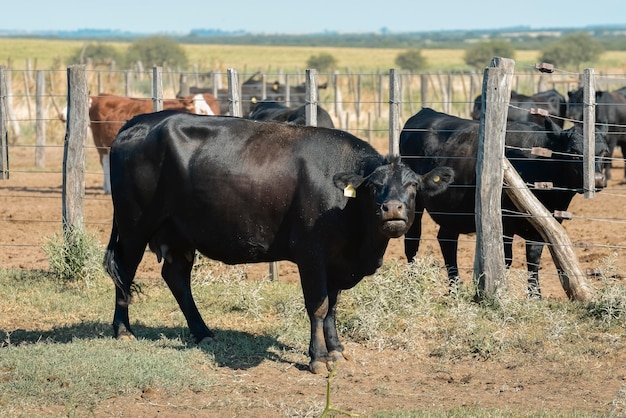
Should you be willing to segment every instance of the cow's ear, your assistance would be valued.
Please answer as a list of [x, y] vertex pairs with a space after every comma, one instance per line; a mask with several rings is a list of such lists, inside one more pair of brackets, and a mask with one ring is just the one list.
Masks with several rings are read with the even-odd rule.
[[338, 173], [333, 176], [333, 181], [336, 187], [342, 190], [346, 190], [346, 188], [352, 187], [355, 189], [361, 185], [365, 179], [364, 177], [354, 173]]
[[445, 166], [437, 167], [425, 174], [421, 176], [421, 190], [430, 195], [436, 195], [446, 190], [449, 184], [453, 183], [454, 177], [454, 171], [452, 168]]
[[545, 115], [544, 120], [544, 126], [547, 132], [554, 132], [555, 135], [560, 135], [562, 131], [562, 128], [556, 123], [554, 121], [551, 117]]

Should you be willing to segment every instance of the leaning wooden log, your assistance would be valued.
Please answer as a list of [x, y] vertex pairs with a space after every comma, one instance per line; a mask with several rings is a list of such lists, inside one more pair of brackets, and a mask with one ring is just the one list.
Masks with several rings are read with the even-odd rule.
[[591, 300], [593, 296], [593, 290], [586, 280], [585, 275], [581, 268], [569, 237], [561, 224], [552, 217], [552, 215], [530, 191], [511, 163], [505, 157], [504, 162], [504, 181], [506, 193], [521, 212], [529, 215], [528, 221], [536, 228], [547, 244], [558, 272], [562, 287], [570, 300], [585, 301]]

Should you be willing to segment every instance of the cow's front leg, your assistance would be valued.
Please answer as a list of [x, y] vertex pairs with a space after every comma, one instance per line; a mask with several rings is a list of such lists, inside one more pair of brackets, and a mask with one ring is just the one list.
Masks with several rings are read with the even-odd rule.
[[310, 343], [308, 352], [310, 357], [309, 369], [315, 374], [322, 374], [327, 373], [330, 360], [325, 341], [324, 328], [324, 322], [328, 312], [329, 302], [327, 295], [315, 298], [305, 296], [305, 303], [310, 322], [311, 331], [310, 336]]
[[328, 365], [332, 370], [332, 363], [339, 361], [347, 360], [351, 359], [344, 353], [344, 348], [339, 339], [336, 326], [336, 311], [338, 299], [340, 291], [335, 289], [329, 290], [328, 301], [328, 311], [324, 320], [324, 324], [323, 326], [326, 346], [330, 361]]
[[[331, 360], [328, 352], [325, 333], [325, 322], [329, 312], [330, 307], [330, 303], [327, 285], [327, 275], [319, 272], [324, 270], [318, 266], [308, 266], [299, 265], [302, 287], [304, 296], [305, 306], [310, 322], [310, 342], [308, 351], [310, 358], [309, 366], [311, 371], [316, 374], [323, 374], [328, 373]], [[330, 333], [336, 334], [336, 329]], [[327, 328], [334, 328], [334, 324]], [[333, 301], [336, 302], [336, 294]]]

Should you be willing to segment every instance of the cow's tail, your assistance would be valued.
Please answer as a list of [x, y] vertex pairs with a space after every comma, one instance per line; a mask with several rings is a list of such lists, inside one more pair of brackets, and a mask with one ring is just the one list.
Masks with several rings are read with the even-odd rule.
[[129, 303], [130, 299], [130, 291], [129, 287], [125, 282], [125, 275], [120, 264], [116, 251], [117, 244], [119, 236], [116, 222], [114, 217], [112, 224], [113, 224], [110, 239], [104, 256], [103, 265], [105, 270], [112, 279], [116, 287], [121, 290], [125, 298]]

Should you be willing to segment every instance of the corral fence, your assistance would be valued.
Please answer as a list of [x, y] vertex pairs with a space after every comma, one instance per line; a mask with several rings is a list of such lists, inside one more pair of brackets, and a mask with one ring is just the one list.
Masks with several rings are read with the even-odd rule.
[[[118, 72], [89, 71], [83, 66], [74, 66], [67, 69], [65, 82], [60, 78], [61, 72], [36, 70], [34, 78], [29, 72], [9, 71], [5, 67], [0, 67], [0, 136], [2, 140], [0, 151], [0, 175], [7, 180], [11, 174], [9, 153], [10, 147], [24, 141], [21, 137], [25, 132], [35, 130], [35, 167], [45, 167], [46, 134], [50, 132], [45, 122], [52, 122], [58, 126], [56, 115], [67, 104], [68, 114], [64, 137], [62, 226], [83, 224], [82, 202], [84, 198], [85, 150], [88, 135], [88, 95], [102, 92], [122, 94], [129, 97], [152, 97], [156, 111], [164, 95], [171, 97], [187, 87], [191, 79], [198, 88], [210, 88], [221, 103], [227, 103], [230, 114], [242, 117], [239, 75], [235, 69], [226, 72], [194, 73], [169, 72], [164, 75], [161, 67], [154, 67], [150, 76], [145, 72], [122, 71]], [[388, 74], [359, 74], [345, 73], [319, 74], [308, 69], [301, 74], [262, 74], [263, 86], [266, 80], [276, 79], [288, 86], [306, 84], [307, 90], [306, 101], [310, 110], [315, 103], [329, 109], [338, 127], [370, 141], [388, 136], [389, 154], [398, 154], [398, 139], [403, 120], [415, 113], [422, 107], [431, 107], [453, 115], [468, 118], [474, 103], [474, 98], [483, 93], [478, 84], [485, 81], [475, 73], [419, 74], [390, 70]], [[580, 86], [583, 74], [556, 71], [548, 74], [528, 68], [516, 73], [511, 79], [507, 91], [514, 90], [526, 95], [552, 88], [565, 93]], [[587, 92], [590, 88], [609, 90], [623, 86], [625, 82], [621, 77], [588, 77]], [[309, 123], [314, 125], [314, 114], [309, 112]], [[325, 89], [311, 88], [312, 83], [318, 86], [324, 83]], [[14, 80], [23, 76], [22, 88]], [[255, 74], [243, 74], [242, 79], [252, 78]], [[34, 81], [35, 105], [31, 103]], [[589, 167], [594, 163], [592, 157], [584, 166]], [[507, 97], [497, 102], [509, 104]], [[592, 131], [585, 129], [586, 135], [591, 138]], [[222, 85], [229, 85], [226, 96]], [[67, 95], [58, 93], [64, 88]], [[483, 273], [478, 273], [479, 277], [488, 277]], [[31, 126], [23, 129], [23, 123]], [[484, 119], [491, 120], [488, 113]]]

